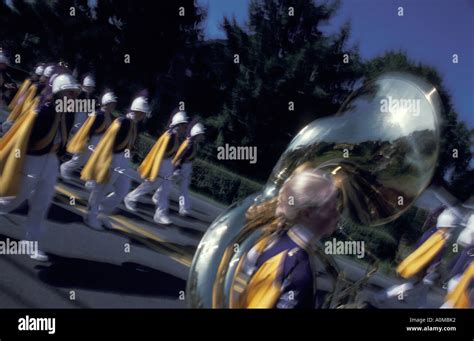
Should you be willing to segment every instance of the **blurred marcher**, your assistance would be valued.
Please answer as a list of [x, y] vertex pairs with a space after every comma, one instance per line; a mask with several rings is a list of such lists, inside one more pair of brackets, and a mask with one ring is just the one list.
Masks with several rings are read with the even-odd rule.
[[103, 136], [81, 172], [81, 179], [85, 181], [91, 181], [95, 182], [88, 201], [88, 213], [85, 219], [85, 223], [92, 228], [98, 230], [103, 230], [102, 223], [108, 224], [108, 220], [106, 216], [99, 220], [99, 212], [109, 214], [118, 206], [130, 189], [132, 172], [131, 163], [132, 151], [134, 147], [138, 133], [140, 129], [139, 125], [151, 112], [146, 94], [142, 93], [135, 97], [132, 102], [129, 113], [124, 117], [114, 120]]
[[73, 172], [78, 170], [84, 165], [91, 155], [92, 151], [95, 149], [103, 134], [109, 127], [112, 122], [112, 114], [116, 107], [117, 102], [117, 98], [113, 92], [107, 89], [101, 97], [101, 104], [98, 110], [90, 114], [88, 118], [74, 136], [70, 140], [67, 147], [67, 151], [73, 155], [71, 160], [63, 163], [60, 168], [62, 178], [69, 180], [72, 178]]
[[457, 239], [457, 243], [462, 249], [459, 255], [455, 260], [450, 273], [447, 288], [447, 294], [442, 308], [474, 308], [474, 214], [471, 214], [467, 222], [466, 227], [462, 230]]
[[173, 157], [177, 151], [180, 144], [183, 139], [186, 132], [186, 125], [188, 122], [188, 118], [185, 112], [179, 111], [172, 115], [171, 120], [166, 131], [160, 137], [145, 158], [138, 169], [138, 171], [144, 181], [134, 190], [129, 193], [125, 198], [124, 203], [128, 210], [136, 211], [136, 204], [140, 198], [156, 189], [154, 196], [155, 198], [157, 207], [154, 216], [154, 221], [160, 224], [169, 225], [171, 221], [168, 214], [169, 204], [169, 195], [171, 188], [171, 178], [173, 174]]
[[[179, 215], [184, 216], [189, 215], [191, 207], [189, 193], [189, 188], [191, 180], [192, 168], [192, 164], [196, 156], [200, 143], [204, 140], [205, 128], [201, 123], [190, 124], [190, 125], [186, 139], [181, 144], [173, 158], [172, 162], [174, 167], [173, 178], [178, 184], [179, 192]], [[158, 202], [158, 198], [154, 195], [152, 199], [156, 205]]]
[[[29, 209], [25, 225], [27, 240], [40, 242], [44, 226], [44, 221], [54, 195], [59, 168], [58, 154], [62, 153], [66, 145], [68, 133], [73, 121], [73, 113], [63, 112], [58, 112], [53, 100], [65, 97], [74, 100], [80, 92], [80, 86], [70, 74], [56, 75], [52, 83], [52, 96], [45, 97], [39, 107], [35, 104], [17, 120], [8, 132], [0, 141], [0, 172], [0, 212], [7, 213], [11, 211], [28, 199]], [[43, 262], [49, 259], [39, 245], [39, 252], [31, 257]]]

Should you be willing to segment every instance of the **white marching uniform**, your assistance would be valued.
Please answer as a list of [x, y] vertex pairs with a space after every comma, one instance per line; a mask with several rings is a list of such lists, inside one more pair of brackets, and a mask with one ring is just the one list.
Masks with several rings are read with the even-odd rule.
[[58, 175], [59, 162], [56, 153], [50, 153], [43, 155], [26, 155], [21, 178], [21, 185], [20, 190], [17, 196], [0, 198], [0, 213], [4, 214], [13, 210], [19, 206], [26, 200], [28, 200], [29, 208], [25, 225], [26, 233], [26, 239], [30, 241], [39, 241], [41, 235], [44, 229], [44, 222], [51, 202], [54, 196], [56, 183]]
[[179, 198], [179, 208], [180, 212], [189, 212], [191, 207], [190, 202], [189, 192], [189, 188], [191, 180], [192, 170], [192, 161], [188, 161], [183, 163], [176, 179], [176, 182], [178, 185], [180, 195]]
[[[69, 129], [69, 116], [56, 112], [52, 102], [45, 102], [35, 112], [35, 119], [15, 123], [19, 124], [32, 124], [29, 135], [18, 135], [12, 138], [28, 139], [27, 146], [23, 153], [25, 159], [18, 169], [19, 178], [11, 181], [18, 181], [18, 190], [10, 196], [0, 197], [0, 213], [7, 213], [13, 210], [27, 200], [29, 205], [25, 227], [27, 240], [40, 243], [48, 210], [55, 194], [55, 186], [59, 171], [59, 163], [57, 154], [66, 143]], [[56, 77], [52, 85], [52, 93], [56, 94], [65, 89], [79, 90], [79, 86], [71, 75], [64, 74]], [[35, 254], [33, 258], [40, 260], [48, 260], [46, 255]]]
[[93, 135], [90, 139], [87, 149], [82, 153], [75, 153], [70, 160], [61, 164], [60, 168], [60, 172], [62, 177], [67, 177], [75, 171], [83, 167], [91, 155], [93, 151], [101, 139], [102, 135]]
[[130, 189], [131, 185], [131, 180], [130, 175], [133, 171], [131, 167], [130, 159], [126, 157], [125, 152], [113, 153], [112, 162], [110, 168], [110, 177], [108, 182], [104, 184], [95, 184], [91, 192], [88, 203], [89, 209], [89, 216], [93, 219], [97, 218], [99, 211], [107, 214], [112, 212], [114, 208], [118, 206]]
[[170, 179], [173, 174], [174, 167], [172, 162], [172, 158], [167, 158], [162, 160], [158, 174], [158, 178], [154, 181], [145, 180], [134, 190], [127, 195], [125, 199], [128, 201], [137, 202], [143, 196], [153, 191], [155, 191], [153, 199], [157, 207], [155, 215], [167, 215], [169, 208], [169, 201], [168, 199], [172, 184]]

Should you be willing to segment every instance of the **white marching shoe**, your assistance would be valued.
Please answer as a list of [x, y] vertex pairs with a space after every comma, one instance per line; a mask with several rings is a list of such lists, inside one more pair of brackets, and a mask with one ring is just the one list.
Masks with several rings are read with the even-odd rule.
[[69, 181], [73, 179], [73, 175], [65, 170], [61, 167], [60, 168], [60, 175], [62, 179], [67, 180]]
[[129, 211], [136, 212], [137, 210], [137, 205], [136, 201], [131, 201], [133, 200], [127, 199], [125, 196], [124, 201], [125, 206]]
[[159, 213], [155, 213], [153, 220], [157, 223], [160, 224], [165, 225], [169, 225], [172, 223], [169, 217], [165, 214]]

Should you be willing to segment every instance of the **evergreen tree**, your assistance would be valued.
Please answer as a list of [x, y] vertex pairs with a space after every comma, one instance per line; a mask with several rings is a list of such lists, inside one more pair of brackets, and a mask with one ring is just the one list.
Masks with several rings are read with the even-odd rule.
[[[321, 26], [333, 17], [338, 7], [338, 1], [319, 5], [311, 0], [294, 1], [290, 0], [251, 0], [249, 7], [249, 19], [247, 25], [241, 26], [234, 20], [225, 17], [223, 25], [227, 38], [227, 46], [222, 51], [229, 73], [215, 74], [219, 83], [224, 85], [222, 95], [224, 102], [217, 116], [210, 118], [207, 122], [214, 127], [217, 133], [215, 144], [220, 145], [227, 143], [238, 146], [247, 145], [258, 147], [258, 165], [226, 163], [230, 167], [237, 167], [248, 176], [266, 179], [278, 158], [294, 135], [304, 126], [315, 119], [335, 113], [344, 99], [351, 91], [362, 70], [357, 49], [346, 44], [350, 30], [349, 25], [344, 25], [336, 35], [323, 34]], [[344, 63], [345, 53], [349, 63]]]

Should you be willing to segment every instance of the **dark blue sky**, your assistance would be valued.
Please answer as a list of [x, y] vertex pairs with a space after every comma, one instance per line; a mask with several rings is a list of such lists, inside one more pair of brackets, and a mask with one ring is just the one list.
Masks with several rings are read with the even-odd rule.
[[[405, 50], [411, 59], [435, 67], [443, 78], [446, 89], [450, 92], [455, 110], [459, 113], [461, 119], [467, 122], [470, 127], [474, 126], [474, 0], [342, 0], [341, 8], [335, 17], [324, 29], [328, 32], [334, 32], [345, 22], [349, 20], [352, 24], [351, 43], [358, 44], [363, 58], [371, 58], [390, 50]], [[199, 0], [198, 3], [208, 6], [208, 16], [205, 29], [207, 38], [225, 37], [219, 26], [224, 16], [235, 16], [239, 22], [244, 23], [247, 19], [247, 10], [248, 0]], [[455, 53], [459, 55], [459, 64], [453, 64], [451, 56]], [[399, 6], [404, 7], [404, 17], [399, 17], [396, 11]]]

